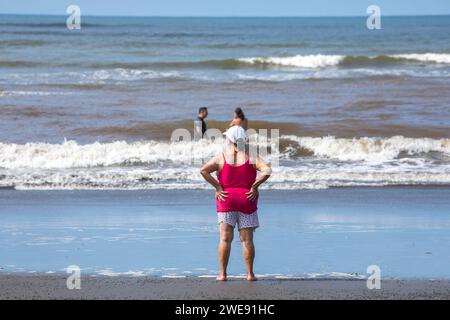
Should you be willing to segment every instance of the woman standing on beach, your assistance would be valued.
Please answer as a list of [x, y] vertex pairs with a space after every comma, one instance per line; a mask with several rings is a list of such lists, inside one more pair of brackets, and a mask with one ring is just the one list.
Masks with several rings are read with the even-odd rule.
[[[258, 187], [269, 178], [271, 171], [270, 167], [257, 155], [250, 154], [246, 145], [246, 132], [241, 126], [233, 126], [225, 132], [226, 142], [225, 151], [210, 159], [201, 169], [201, 174], [205, 180], [215, 187], [216, 191], [215, 195], [220, 229], [219, 253], [220, 270], [217, 280], [226, 282], [227, 276], [227, 268], [236, 222], [238, 226], [240, 238], [242, 243], [244, 260], [247, 268], [247, 280], [252, 281], [256, 280], [253, 270], [253, 263], [255, 255], [255, 250], [253, 240], [253, 232], [259, 225], [257, 211]], [[211, 175], [214, 171], [217, 175], [217, 180]], [[262, 172], [258, 178], [256, 170]]]
[[239, 108], [236, 108], [234, 112], [234, 116], [229, 126], [231, 127], [235, 126], [239, 126], [243, 128], [245, 130], [247, 130], [248, 126], [248, 119], [246, 118], [244, 113], [242, 109], [238, 107]]

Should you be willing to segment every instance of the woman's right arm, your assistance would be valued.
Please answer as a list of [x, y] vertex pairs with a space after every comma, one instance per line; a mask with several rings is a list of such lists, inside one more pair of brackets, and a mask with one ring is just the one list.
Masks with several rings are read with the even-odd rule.
[[251, 188], [249, 192], [245, 193], [247, 194], [247, 198], [251, 201], [253, 201], [257, 198], [259, 194], [258, 187], [267, 180], [270, 176], [272, 172], [270, 165], [269, 165], [262, 159], [257, 155], [255, 161], [255, 169], [261, 173], [257, 178]]
[[227, 193], [229, 192], [225, 192], [222, 188], [219, 182], [210, 174], [219, 170], [219, 165], [217, 160], [217, 156], [215, 156], [206, 163], [204, 164], [200, 170], [200, 173], [206, 181], [212, 185], [216, 190], [216, 194], [215, 197], [220, 201], [224, 201], [226, 197], [227, 198], [228, 198]]

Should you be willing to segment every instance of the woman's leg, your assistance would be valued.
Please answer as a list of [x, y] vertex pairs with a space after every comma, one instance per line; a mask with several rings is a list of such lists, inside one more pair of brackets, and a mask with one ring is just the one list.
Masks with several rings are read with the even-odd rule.
[[257, 280], [253, 272], [253, 264], [255, 256], [255, 249], [253, 241], [254, 228], [243, 228], [239, 230], [240, 234], [240, 239], [242, 243], [243, 255], [247, 270], [247, 280], [251, 281], [255, 281]]
[[230, 225], [222, 222], [220, 225], [220, 238], [218, 251], [220, 267], [220, 271], [217, 280], [222, 281], [226, 281], [227, 277], [227, 273], [226, 272], [230, 254], [231, 250], [231, 244], [233, 239], [234, 233], [234, 228]]

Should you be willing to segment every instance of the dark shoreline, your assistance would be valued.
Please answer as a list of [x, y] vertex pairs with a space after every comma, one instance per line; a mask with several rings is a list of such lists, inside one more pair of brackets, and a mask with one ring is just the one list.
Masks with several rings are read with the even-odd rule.
[[168, 300], [172, 299], [195, 300], [221, 299], [280, 300], [326, 299], [349, 300], [406, 299], [450, 299], [450, 280], [423, 280], [419, 279], [403, 280], [382, 280], [380, 290], [369, 290], [366, 286], [366, 280], [296, 279], [265, 279], [252, 283], [239, 279], [233, 279], [223, 283], [210, 279], [192, 277], [173, 279], [150, 277], [137, 277], [123, 276], [115, 277], [99, 276], [93, 277], [81, 276], [81, 290], [68, 290], [66, 286], [67, 275], [59, 274], [35, 274], [31, 275], [16, 273], [0, 274], [0, 300], [36, 299], [111, 299]]

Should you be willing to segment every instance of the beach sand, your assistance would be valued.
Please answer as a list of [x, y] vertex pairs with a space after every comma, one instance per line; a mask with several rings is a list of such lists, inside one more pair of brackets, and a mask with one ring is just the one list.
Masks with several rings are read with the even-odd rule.
[[66, 285], [66, 275], [42, 275], [2, 274], [0, 278], [0, 299], [155, 299], [268, 299], [272, 300], [283, 299], [365, 299], [450, 299], [450, 280], [386, 280], [381, 282], [381, 289], [367, 289], [365, 280], [290, 280], [266, 279], [251, 283], [241, 280], [233, 279], [226, 282], [217, 282], [213, 279], [198, 278], [192, 277], [180, 279], [172, 279], [152, 277], [81, 277], [81, 290], [67, 290]]

